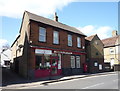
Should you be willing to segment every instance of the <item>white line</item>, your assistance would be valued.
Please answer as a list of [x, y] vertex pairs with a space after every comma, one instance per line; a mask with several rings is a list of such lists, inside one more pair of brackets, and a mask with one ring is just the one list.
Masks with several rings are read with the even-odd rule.
[[120, 80], [118, 79], [112, 81], [115, 81], [113, 82]]
[[91, 88], [97, 86], [104, 84], [105, 83], [101, 83], [97, 84], [90, 86], [82, 88], [82, 89], [86, 89]]

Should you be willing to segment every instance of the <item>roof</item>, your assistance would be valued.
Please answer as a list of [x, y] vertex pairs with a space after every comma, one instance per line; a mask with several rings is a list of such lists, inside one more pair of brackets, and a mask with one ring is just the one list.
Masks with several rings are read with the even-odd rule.
[[95, 37], [94, 36], [98, 35], [96, 34], [94, 35], [92, 35], [88, 37], [85, 37], [86, 40], [91, 41], [93, 41], [91, 40]]
[[40, 16], [37, 15], [29, 12], [27, 11], [24, 12], [27, 13], [30, 20], [32, 20], [46, 24], [59, 28], [72, 32], [85, 36], [87, 35], [85, 35], [79, 30], [74, 27], [69, 26], [61, 23], [47, 18]]
[[118, 37], [119, 36], [114, 36], [116, 37], [112, 37], [104, 39], [102, 41], [104, 45], [104, 47], [113, 46], [114, 46]]

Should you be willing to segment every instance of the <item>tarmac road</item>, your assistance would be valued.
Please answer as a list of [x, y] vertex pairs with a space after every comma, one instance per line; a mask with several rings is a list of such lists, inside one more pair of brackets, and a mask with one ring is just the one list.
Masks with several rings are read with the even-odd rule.
[[114, 74], [100, 75], [90, 77], [80, 78], [72, 80], [70, 80], [62, 82], [49, 83], [47, 84], [34, 86], [32, 87], [23, 88], [26, 89], [118, 89], [118, 83], [119, 79], [118, 78], [118, 74], [116, 73]]

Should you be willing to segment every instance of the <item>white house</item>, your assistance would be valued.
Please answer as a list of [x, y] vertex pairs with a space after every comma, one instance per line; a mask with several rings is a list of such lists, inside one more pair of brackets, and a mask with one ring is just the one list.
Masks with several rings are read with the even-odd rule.
[[2, 67], [9, 67], [10, 66], [11, 56], [11, 49], [10, 48], [1, 52], [1, 63], [0, 63]]

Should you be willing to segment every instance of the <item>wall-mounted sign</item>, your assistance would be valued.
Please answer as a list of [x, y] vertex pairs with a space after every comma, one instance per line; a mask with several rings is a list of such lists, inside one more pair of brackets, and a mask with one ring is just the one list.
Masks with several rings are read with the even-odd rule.
[[68, 52], [60, 51], [54, 51], [54, 53], [66, 54], [72, 54], [72, 52]]
[[35, 49], [35, 53], [38, 54], [52, 54], [52, 51], [50, 50], [45, 50], [39, 49]]

